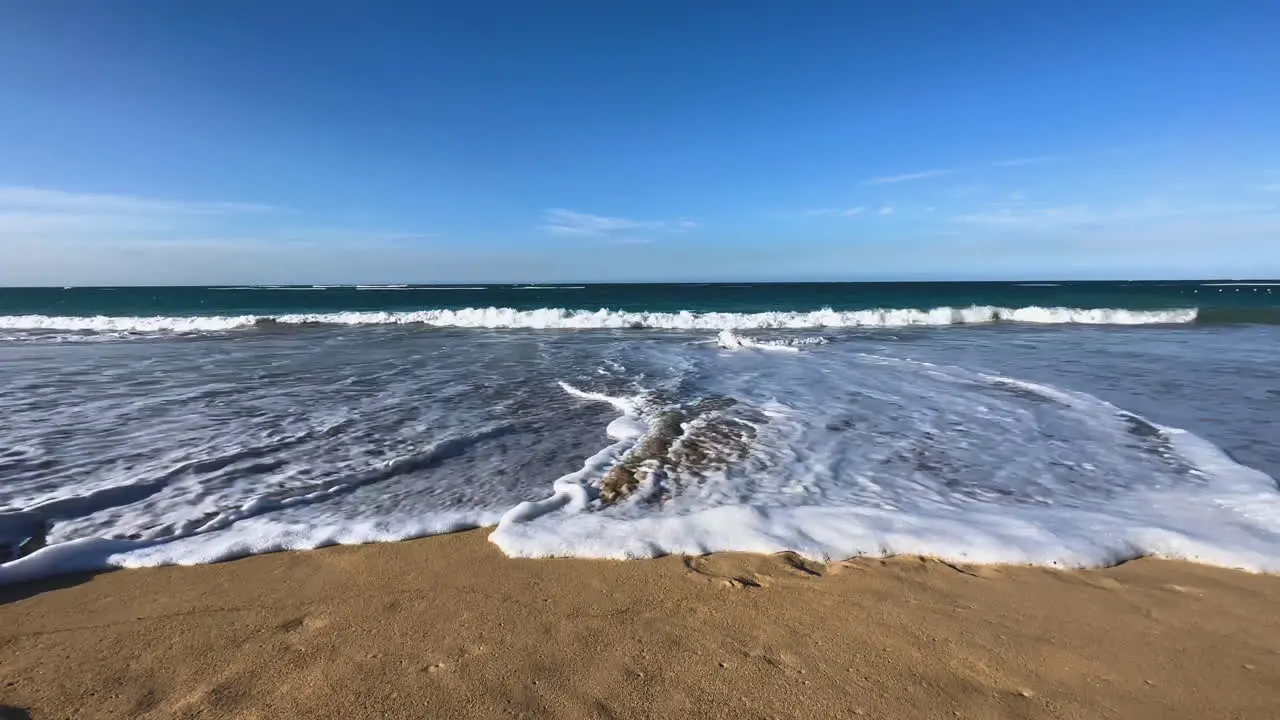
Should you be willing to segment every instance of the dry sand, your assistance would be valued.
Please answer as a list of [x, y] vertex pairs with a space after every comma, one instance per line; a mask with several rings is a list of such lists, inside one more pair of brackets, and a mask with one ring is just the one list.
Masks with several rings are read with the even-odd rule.
[[1073, 572], [1031, 568], [964, 568], [912, 557], [811, 566], [792, 557], [727, 554], [646, 561], [510, 560], [477, 531], [402, 543], [260, 556], [212, 566], [130, 570], [0, 590], [0, 718], [463, 718], [470, 717], [665, 718], [1268, 718], [1280, 718], [1280, 579], [1169, 561], [1142, 560], [1105, 570]]

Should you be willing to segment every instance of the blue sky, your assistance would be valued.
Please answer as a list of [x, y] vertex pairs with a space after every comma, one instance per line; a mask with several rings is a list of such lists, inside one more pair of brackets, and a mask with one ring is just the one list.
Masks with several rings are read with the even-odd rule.
[[337, 3], [290, 0], [188, 3], [165, 0], [11, 0], [0, 4], [0, 284], [571, 281], [1221, 277], [1280, 274], [1280, 4], [1258, 1], [999, 2], [995, 0], [608, 2], [589, 0]]

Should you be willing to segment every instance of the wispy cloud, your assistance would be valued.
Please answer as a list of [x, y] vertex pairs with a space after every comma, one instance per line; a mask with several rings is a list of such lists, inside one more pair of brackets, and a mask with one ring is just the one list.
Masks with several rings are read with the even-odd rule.
[[627, 218], [603, 216], [562, 209], [551, 209], [545, 213], [541, 227], [544, 231], [554, 234], [569, 235], [601, 236], [619, 232], [656, 228], [660, 226], [660, 222], [635, 220]]
[[861, 183], [869, 186], [878, 185], [893, 184], [927, 179], [951, 174], [955, 170], [949, 169], [932, 169], [916, 172], [897, 175], [877, 177], [868, 179]]
[[959, 215], [954, 218], [956, 222], [987, 227], [1021, 228], [1038, 227], [1056, 227], [1093, 224], [1103, 217], [1098, 211], [1086, 205], [1026, 208], [995, 205], [975, 212]]
[[185, 244], [238, 246], [249, 242], [264, 245], [312, 242], [353, 247], [371, 244], [407, 244], [428, 239], [429, 235], [331, 224], [296, 211], [259, 203], [165, 199], [126, 194], [77, 192], [39, 187], [0, 186], [0, 243], [93, 243], [103, 248], [165, 243], [176, 247]]
[[1050, 162], [1058, 159], [1057, 156], [1049, 155], [1037, 156], [1020, 157], [991, 162], [990, 165], [994, 167], [1015, 167]]
[[611, 238], [617, 241], [628, 240], [635, 243], [636, 238], [623, 238], [622, 236], [639, 232], [665, 232], [672, 233], [692, 231], [700, 227], [699, 223], [690, 219], [681, 219], [674, 221], [652, 220], [638, 220], [629, 218], [597, 215], [564, 209], [549, 209], [544, 215], [540, 229], [544, 232], [557, 235]]
[[808, 210], [803, 214], [813, 217], [854, 217], [860, 215], [865, 211], [865, 207], [852, 207], [850, 208], [820, 208]]
[[47, 213], [92, 213], [100, 215], [182, 215], [249, 214], [281, 212], [280, 208], [264, 204], [233, 202], [209, 202], [164, 200], [130, 195], [71, 192], [47, 188], [0, 186], [0, 207], [7, 211], [17, 211]]
[[282, 229], [275, 234], [282, 240], [297, 242], [311, 242], [331, 244], [369, 246], [416, 244], [439, 238], [438, 234], [375, 230], [366, 230], [342, 227], [305, 227]]
[[254, 203], [187, 201], [150, 198], [133, 195], [76, 192], [36, 187], [2, 186], [0, 190], [0, 235], [11, 237], [56, 234], [60, 236], [73, 235], [101, 236], [116, 233], [187, 229], [252, 216], [285, 216], [290, 214], [273, 206]]
[[883, 215], [889, 215], [894, 213], [894, 208], [890, 206], [884, 206], [879, 209], [878, 214]]
[[1280, 207], [1264, 204], [1228, 203], [1205, 203], [1176, 205], [1163, 200], [1155, 199], [1103, 206], [1085, 203], [1064, 205], [1041, 205], [1016, 202], [992, 203], [975, 212], [956, 216], [953, 221], [993, 229], [1044, 230], [1073, 230], [1131, 226], [1138, 224], [1198, 218], [1280, 219]]

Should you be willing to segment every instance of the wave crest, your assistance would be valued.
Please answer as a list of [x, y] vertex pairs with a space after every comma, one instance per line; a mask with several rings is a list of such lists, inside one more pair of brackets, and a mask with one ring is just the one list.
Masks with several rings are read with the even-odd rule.
[[781, 311], [750, 313], [710, 312], [632, 312], [603, 309], [597, 311], [550, 308], [527, 310], [496, 308], [433, 309], [402, 312], [352, 312], [232, 316], [60, 316], [32, 315], [0, 316], [0, 329], [92, 332], [183, 333], [223, 332], [251, 327], [264, 322], [287, 325], [317, 324], [338, 325], [394, 325], [419, 324], [434, 327], [511, 329], [667, 329], [712, 330], [856, 328], [893, 328], [915, 326], [941, 326], [1006, 322], [1041, 324], [1135, 325], [1192, 323], [1198, 319], [1198, 309], [1134, 310], [1117, 308], [1021, 307], [972, 306], [956, 307], [850, 310]]

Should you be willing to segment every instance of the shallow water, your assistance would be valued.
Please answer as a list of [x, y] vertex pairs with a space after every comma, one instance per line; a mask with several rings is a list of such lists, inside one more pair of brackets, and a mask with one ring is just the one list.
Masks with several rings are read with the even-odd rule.
[[1280, 411], [1279, 326], [1134, 327], [1002, 324], [982, 327], [738, 331], [745, 342], [726, 350], [712, 331], [440, 329], [409, 325], [265, 327], [221, 335], [161, 336], [95, 342], [15, 341], [0, 343], [0, 537], [13, 555], [48, 546], [0, 567], [0, 583], [76, 569], [214, 560], [278, 549], [397, 539], [502, 522], [492, 539], [512, 555], [572, 554], [617, 557], [714, 550], [794, 550], [816, 557], [910, 552], [968, 561], [1095, 565], [1153, 553], [1257, 570], [1280, 570], [1280, 452], [1274, 442]]

